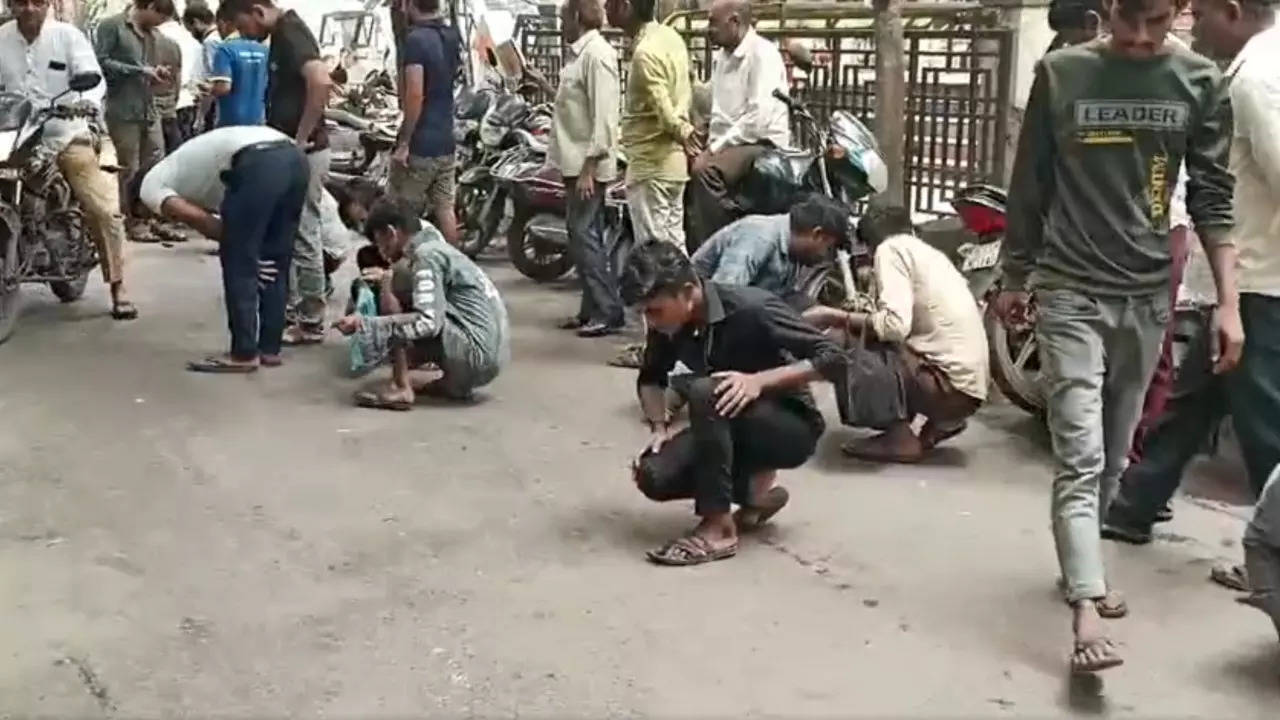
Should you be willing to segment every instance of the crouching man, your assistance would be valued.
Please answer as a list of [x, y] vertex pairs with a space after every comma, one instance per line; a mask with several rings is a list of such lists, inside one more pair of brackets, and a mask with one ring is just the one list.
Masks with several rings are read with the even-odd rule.
[[305, 158], [288, 136], [269, 127], [224, 127], [188, 141], [150, 169], [137, 173], [129, 186], [129, 205], [140, 218], [147, 210], [190, 227], [218, 242], [231, 342], [230, 353], [188, 363], [189, 371], [216, 373], [251, 373], [261, 365], [280, 366], [289, 273], [292, 261], [293, 242], [304, 203], [309, 175]]
[[[879, 293], [877, 309], [869, 315], [820, 306], [809, 309], [804, 316], [814, 325], [858, 335], [864, 333], [875, 342], [858, 351], [859, 365], [874, 375], [866, 381], [887, 395], [875, 403], [883, 417], [895, 417], [879, 436], [846, 444], [842, 450], [851, 457], [877, 462], [915, 463], [937, 444], [962, 432], [986, 397], [988, 384], [988, 344], [980, 312], [965, 279], [944, 254], [916, 237], [909, 212], [901, 206], [871, 206], [861, 220], [856, 235], [874, 254], [874, 272]], [[927, 419], [918, 436], [911, 428], [917, 415]]]
[[[492, 382], [510, 359], [508, 316], [498, 292], [485, 273], [460, 251], [449, 245], [432, 225], [423, 225], [413, 212], [392, 201], [383, 201], [372, 209], [365, 223], [365, 235], [374, 242], [391, 269], [369, 267], [361, 270], [365, 280], [377, 286], [379, 316], [348, 315], [335, 323], [336, 329], [366, 346], [365, 356], [389, 356], [392, 367], [391, 382], [382, 387], [358, 392], [354, 399], [359, 406], [403, 411], [411, 409], [418, 393], [458, 400], [469, 399], [473, 390]], [[436, 365], [443, 374], [427, 383], [413, 383], [409, 370], [429, 364]]]
[[[789, 497], [784, 488], [774, 486], [775, 470], [799, 467], [811, 456], [826, 425], [807, 387], [814, 380], [840, 377], [845, 359], [836, 343], [807, 324], [777, 296], [758, 288], [729, 286], [699, 279], [689, 259], [675, 245], [652, 242], [633, 251], [621, 283], [624, 300], [642, 308], [650, 330], [638, 380], [639, 400], [653, 436], [634, 467], [634, 480], [645, 496], [657, 501], [693, 499], [700, 522], [692, 532], [648, 553], [650, 561], [665, 565], [694, 565], [735, 556], [738, 548], [738, 530], [760, 525], [782, 509]], [[665, 395], [668, 387], [687, 401], [689, 425], [679, 429], [670, 423]], [[742, 507], [735, 519], [730, 510], [734, 502]]]

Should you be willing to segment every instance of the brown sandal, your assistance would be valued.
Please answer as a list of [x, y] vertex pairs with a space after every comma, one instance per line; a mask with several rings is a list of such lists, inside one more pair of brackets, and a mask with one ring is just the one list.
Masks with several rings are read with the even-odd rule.
[[1070, 659], [1072, 673], [1078, 674], [1088, 674], [1098, 672], [1123, 665], [1124, 661], [1117, 652], [1114, 644], [1109, 638], [1101, 637], [1095, 639], [1076, 643]]
[[650, 551], [645, 555], [651, 563], [667, 566], [688, 566], [699, 565], [730, 558], [735, 556], [739, 546], [737, 541], [727, 547], [715, 548], [705, 539], [697, 535], [688, 535], [671, 541], [657, 550]]
[[734, 520], [739, 532], [751, 532], [759, 529], [786, 506], [789, 501], [789, 493], [785, 487], [777, 486], [770, 489], [765, 496], [765, 502], [759, 506], [743, 506], [734, 513]]

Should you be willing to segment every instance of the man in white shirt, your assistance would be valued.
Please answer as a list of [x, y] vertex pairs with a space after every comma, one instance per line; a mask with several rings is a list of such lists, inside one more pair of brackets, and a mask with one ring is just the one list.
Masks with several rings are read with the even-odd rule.
[[[819, 306], [806, 311], [805, 319], [819, 327], [865, 334], [874, 341], [864, 350], [852, 350], [858, 356], [852, 367], [875, 370], [861, 380], [881, 392], [901, 397], [883, 397], [877, 405], [897, 406], [896, 420], [845, 417], [848, 423], [881, 427], [885, 432], [875, 437], [846, 444], [843, 449], [846, 455], [877, 462], [915, 463], [940, 442], [959, 434], [987, 397], [989, 377], [987, 340], [981, 314], [966, 280], [944, 254], [915, 236], [910, 213], [902, 207], [871, 205], [860, 221], [857, 237], [874, 252], [874, 271], [879, 294], [876, 310], [867, 314]], [[910, 427], [917, 414], [928, 419], [917, 436]]]
[[251, 373], [261, 366], [279, 366], [294, 238], [309, 184], [309, 166], [302, 152], [287, 134], [262, 126], [233, 126], [209, 132], [190, 140], [130, 183], [127, 199], [136, 213], [150, 212], [189, 226], [219, 243], [228, 323], [232, 339], [230, 352], [187, 364], [192, 372], [225, 373]]
[[192, 136], [196, 118], [198, 89], [204, 58], [203, 47], [179, 21], [176, 11], [163, 23], [156, 28], [158, 32], [176, 43], [181, 53], [181, 67], [179, 91], [176, 106], [176, 126], [178, 138], [183, 142]]
[[[67, 91], [70, 78], [78, 73], [102, 73], [93, 48], [86, 37], [74, 26], [48, 18], [49, 0], [13, 0], [8, 4], [16, 19], [0, 27], [0, 83], [4, 91], [24, 95], [37, 107], [47, 106], [53, 98]], [[126, 235], [116, 178], [101, 168], [95, 138], [84, 120], [67, 121], [53, 120], [46, 127], [43, 139], [47, 147], [57, 154], [59, 168], [85, 212], [89, 234], [97, 247], [104, 281], [111, 288], [112, 316], [120, 321], [137, 318], [137, 308], [128, 300], [123, 277], [123, 247]], [[86, 99], [101, 108], [106, 86], [101, 85], [82, 95], [70, 93], [58, 101], [64, 104]]]
[[188, 5], [183, 14], [183, 24], [190, 33], [201, 45], [200, 67], [196, 76], [197, 103], [196, 120], [193, 133], [198, 134], [215, 126], [216, 115], [214, 107], [214, 97], [210, 91], [209, 85], [212, 74], [215, 54], [223, 39], [214, 12], [206, 5], [197, 5], [193, 3]]
[[707, 147], [694, 161], [689, 193], [694, 212], [690, 218], [689, 250], [694, 250], [713, 233], [741, 215], [732, 196], [739, 182], [750, 170], [754, 161], [768, 145], [787, 148], [791, 145], [789, 112], [784, 104], [772, 95], [777, 90], [787, 91], [789, 86], [785, 65], [777, 45], [755, 33], [752, 24], [751, 4], [745, 0], [715, 0], [709, 12], [709, 40], [721, 49], [714, 58], [711, 80], [712, 108]]

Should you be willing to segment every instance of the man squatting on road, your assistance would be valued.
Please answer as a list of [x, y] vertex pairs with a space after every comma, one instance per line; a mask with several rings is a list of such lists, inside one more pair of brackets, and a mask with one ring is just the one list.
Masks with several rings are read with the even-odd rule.
[[1187, 205], [1214, 270], [1218, 292], [1219, 370], [1228, 370], [1239, 360], [1243, 339], [1234, 272], [1236, 253], [1231, 243], [1233, 179], [1227, 168], [1231, 118], [1221, 75], [1211, 60], [1164, 42], [1179, 8], [1173, 0], [1114, 0], [1109, 7], [1110, 36], [1049, 54], [1037, 65], [1015, 164], [1003, 266], [1005, 285], [996, 309], [1014, 322], [1026, 316], [1029, 288], [1034, 288], [1038, 311], [1036, 328], [1048, 390], [1048, 418], [1056, 464], [1052, 497], [1053, 530], [1068, 603], [1072, 606], [1075, 643], [1070, 663], [1078, 673], [1106, 669], [1123, 663], [1100, 621], [1100, 606], [1124, 611], [1109, 599], [1098, 526], [1122, 471], [1169, 318], [1170, 250], [1169, 246], [1170, 194], [1185, 157], [1189, 179]]

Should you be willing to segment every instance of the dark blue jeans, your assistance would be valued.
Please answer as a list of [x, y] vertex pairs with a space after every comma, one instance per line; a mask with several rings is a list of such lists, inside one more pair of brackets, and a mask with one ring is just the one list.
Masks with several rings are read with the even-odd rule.
[[577, 178], [566, 178], [565, 182], [568, 195], [566, 223], [570, 250], [582, 284], [582, 296], [577, 318], [585, 323], [596, 322], [612, 326], [621, 325], [624, 319], [624, 311], [618, 283], [605, 244], [605, 225], [604, 202], [608, 186], [599, 182], [595, 183], [595, 191], [590, 199], [584, 201], [576, 191]]
[[1108, 519], [1128, 527], [1149, 530], [1158, 511], [1170, 500], [1178, 489], [1185, 466], [1201, 451], [1209, 435], [1230, 412], [1248, 472], [1251, 490], [1257, 495], [1280, 460], [1280, 338], [1280, 298], [1247, 293], [1241, 295], [1241, 312], [1246, 338], [1241, 365], [1227, 377], [1212, 374], [1212, 330], [1208, 310], [1190, 330], [1186, 356], [1177, 372], [1174, 387], [1162, 415], [1156, 420], [1144, 442], [1142, 460], [1127, 469]]
[[221, 209], [223, 232], [220, 250], [226, 308], [231, 339], [231, 354], [234, 359], [248, 361], [263, 355], [280, 354], [294, 241], [309, 182], [309, 169], [303, 153], [291, 145], [283, 144], [263, 149], [250, 149], [242, 152], [222, 178], [226, 189]]

